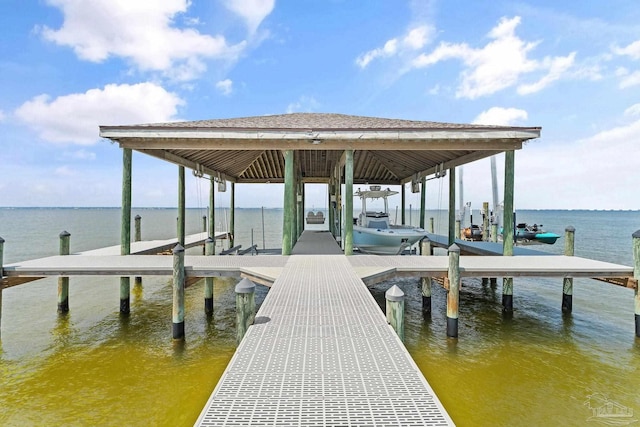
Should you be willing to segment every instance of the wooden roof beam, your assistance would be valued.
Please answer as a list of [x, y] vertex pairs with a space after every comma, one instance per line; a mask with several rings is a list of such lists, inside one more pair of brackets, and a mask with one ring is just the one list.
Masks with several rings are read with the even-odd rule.
[[199, 170], [205, 174], [231, 182], [237, 182], [236, 178], [223, 173], [198, 164], [192, 161], [168, 152], [163, 150], [136, 150], [145, 154], [179, 165], [184, 166], [193, 170]]

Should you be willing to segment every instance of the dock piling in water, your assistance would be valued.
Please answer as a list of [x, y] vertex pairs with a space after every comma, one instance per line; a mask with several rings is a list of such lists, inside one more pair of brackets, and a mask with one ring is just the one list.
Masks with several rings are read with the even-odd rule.
[[[205, 277], [205, 292], [204, 299], [205, 311], [206, 315], [211, 316], [213, 313], [213, 285], [214, 277]], [[206, 239], [205, 244], [206, 255], [211, 256], [214, 254], [215, 242], [211, 237]]]
[[633, 242], [634, 273], [634, 278], [636, 281], [635, 293], [634, 297], [635, 307], [634, 311], [635, 317], [635, 331], [636, 337], [640, 337], [640, 294], [638, 288], [638, 283], [640, 280], [640, 230], [638, 230], [632, 234]]
[[173, 296], [172, 319], [172, 335], [174, 340], [183, 340], [185, 337], [185, 326], [184, 322], [185, 314], [185, 297], [184, 293], [185, 285], [184, 258], [184, 247], [179, 244], [173, 248]]
[[387, 323], [395, 330], [401, 341], [404, 341], [404, 305], [405, 293], [396, 285], [394, 285], [385, 292], [386, 306], [386, 315]]
[[[431, 317], [432, 291], [431, 287], [432, 285], [432, 281], [431, 277], [421, 277], [420, 280], [421, 284], [422, 304], [422, 309], [423, 317]], [[423, 256], [431, 256], [431, 245], [429, 239], [426, 237], [421, 240], [420, 244], [421, 254]]]
[[[134, 219], [134, 228], [135, 232], [134, 237], [134, 241], [138, 242], [142, 240], [141, 231], [141, 217], [140, 215], [136, 215]], [[142, 277], [140, 276], [136, 276], [134, 280], [134, 287], [140, 287], [142, 284]]]
[[237, 335], [237, 343], [240, 344], [250, 325], [252, 325], [255, 319], [256, 308], [255, 303], [255, 284], [245, 277], [235, 286], [236, 300], [236, 313]]
[[446, 326], [447, 337], [456, 338], [458, 337], [458, 318], [460, 275], [460, 249], [455, 243], [448, 248], [449, 259], [448, 274], [449, 287], [447, 295], [447, 328]]
[[[572, 311], [573, 278], [563, 278], [562, 313], [571, 313]], [[575, 228], [571, 226], [567, 226], [565, 230], [565, 239], [564, 256], [574, 256]]]
[[[69, 310], [69, 277], [58, 277], [58, 288], [57, 292], [58, 298], [58, 313], [67, 313]], [[70, 251], [70, 234], [66, 231], [64, 231], [59, 234], [60, 242], [59, 251], [60, 255], [69, 255]]]

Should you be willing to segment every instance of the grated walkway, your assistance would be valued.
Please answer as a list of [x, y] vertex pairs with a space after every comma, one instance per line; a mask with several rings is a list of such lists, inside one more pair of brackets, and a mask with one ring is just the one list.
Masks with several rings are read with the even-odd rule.
[[363, 283], [357, 276], [346, 257], [339, 255], [299, 255], [289, 257], [284, 269], [274, 284], [257, 314], [256, 322], [248, 331], [202, 412], [196, 424], [200, 426], [291, 426], [295, 425], [322, 426], [395, 426], [453, 425], [452, 421]]

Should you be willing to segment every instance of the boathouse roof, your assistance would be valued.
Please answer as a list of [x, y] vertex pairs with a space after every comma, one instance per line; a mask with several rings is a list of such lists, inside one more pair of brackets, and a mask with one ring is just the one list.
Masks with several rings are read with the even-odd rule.
[[295, 113], [291, 114], [118, 126], [100, 126], [100, 136], [118, 142], [122, 148], [129, 148], [216, 177], [239, 183], [284, 182], [284, 163], [283, 150], [294, 150], [298, 171], [305, 182], [327, 182], [336, 166], [344, 161], [343, 152], [348, 149], [354, 150], [354, 183], [403, 184], [457, 166], [510, 150], [520, 150], [524, 141], [539, 137], [541, 128], [531, 127], [493, 126], [393, 119], [322, 113]]

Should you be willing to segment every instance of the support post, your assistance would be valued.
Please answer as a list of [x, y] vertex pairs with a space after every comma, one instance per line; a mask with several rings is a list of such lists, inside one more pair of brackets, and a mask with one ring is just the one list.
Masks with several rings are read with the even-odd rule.
[[[134, 219], [134, 228], [135, 230], [134, 241], [137, 242], [141, 241], [141, 217], [140, 215], [136, 215]], [[142, 277], [138, 276], [136, 276], [134, 280], [134, 287], [140, 287], [142, 284]]]
[[292, 248], [292, 231], [294, 204], [295, 191], [294, 190], [294, 165], [293, 150], [285, 150], [284, 155], [285, 165], [284, 202], [282, 239], [282, 255], [290, 255]]
[[[123, 152], [123, 173], [122, 196], [121, 235], [121, 255], [130, 255], [131, 229], [131, 205], [132, 161], [132, 150], [124, 147]], [[130, 277], [120, 277], [120, 314], [128, 314], [130, 311]]]
[[[69, 312], [69, 277], [58, 277], [58, 290], [57, 294], [58, 302], [58, 312], [62, 314]], [[62, 231], [59, 236], [60, 240], [59, 249], [59, 255], [69, 255], [70, 251], [70, 234], [66, 231]]]
[[454, 338], [458, 338], [458, 318], [460, 276], [459, 262], [460, 254], [460, 249], [456, 244], [449, 246], [448, 253], [449, 257], [448, 276], [449, 287], [447, 295], [447, 324], [446, 328], [448, 337]]
[[[513, 150], [505, 151], [504, 213], [503, 236], [503, 256], [512, 256], [514, 243], [514, 173], [515, 153]], [[513, 278], [508, 278], [503, 278], [502, 301], [504, 314], [510, 316], [513, 312]]]
[[184, 256], [185, 251], [183, 246], [179, 244], [174, 247], [173, 251], [173, 295], [172, 318], [172, 336], [174, 340], [184, 340], [185, 336], [185, 325], [184, 321], [185, 317], [185, 295], [184, 291], [185, 287]]
[[[563, 281], [562, 310], [563, 313], [571, 313], [572, 311], [573, 278], [564, 278]], [[564, 256], [574, 256], [575, 230], [574, 226], [568, 226], [565, 230], [565, 239]]]
[[[421, 280], [422, 307], [422, 312], [424, 317], [431, 317], [432, 293], [432, 281], [431, 277], [421, 277], [420, 282]], [[420, 247], [422, 256], [431, 256], [431, 247], [429, 239], [426, 237], [421, 240]]]
[[178, 228], [177, 232], [178, 236], [178, 242], [183, 248], [185, 244], [185, 219], [186, 211], [185, 188], [185, 166], [179, 166], [178, 189]]
[[483, 218], [482, 240], [486, 242], [486, 241], [490, 241], [489, 230], [490, 232], [489, 223], [489, 203], [487, 202], [483, 202], [483, 208], [482, 212]]
[[404, 305], [405, 293], [396, 285], [394, 285], [385, 292], [386, 306], [386, 318], [389, 325], [395, 330], [401, 341], [404, 341]]
[[455, 238], [460, 239], [461, 239], [465, 236], [463, 236], [461, 221], [458, 217], [455, 221], [455, 227], [454, 231], [455, 235]]
[[297, 213], [298, 213], [297, 220], [297, 238], [299, 239], [302, 234], [304, 230], [304, 214], [305, 194], [305, 190], [304, 183], [301, 178], [299, 181], [299, 189], [298, 202]]
[[344, 225], [345, 234], [344, 247], [344, 254], [348, 256], [353, 254], [353, 170], [354, 164], [353, 150], [345, 150], [346, 157], [345, 164], [345, 202]]
[[[634, 273], [634, 278], [636, 281], [636, 283], [640, 282], [640, 230], [638, 230], [632, 234], [633, 242]], [[635, 289], [634, 303], [635, 309], [634, 308], [635, 322], [635, 331], [636, 337], [640, 337], [640, 294], [637, 285]]]
[[230, 231], [229, 229], [230, 237], [230, 248], [235, 246], [235, 183], [231, 181], [230, 188], [231, 188], [230, 193]]
[[449, 245], [453, 245], [455, 241], [455, 234], [456, 236], [455, 227], [455, 199], [456, 201], [455, 192], [455, 168], [451, 168], [449, 171], [449, 209], [448, 232], [448, 241]]
[[497, 242], [498, 240], [498, 224], [494, 221], [491, 225], [491, 241], [493, 242]]
[[237, 343], [240, 344], [250, 325], [254, 324], [255, 316], [255, 284], [245, 277], [235, 286], [236, 300], [236, 315], [237, 337]]
[[[205, 280], [204, 302], [205, 308], [205, 314], [209, 316], [213, 315], [213, 293], [214, 277], [206, 277]], [[207, 256], [211, 256], [214, 254], [215, 242], [210, 236], [205, 242], [205, 250]]]
[[402, 184], [401, 189], [401, 224], [405, 226], [405, 213], [406, 193], [406, 185]]
[[435, 233], [434, 221], [434, 217], [430, 217], [430, 221], [429, 232], [433, 234], [434, 233]]
[[[208, 234], [209, 238], [213, 240], [213, 252], [209, 255], [215, 255], [215, 182], [213, 177], [210, 177], [209, 201], [208, 218]], [[205, 249], [206, 252], [206, 246]]]
[[422, 177], [421, 182], [421, 195], [420, 214], [420, 218], [419, 227], [423, 229], [425, 229], [425, 225], [426, 205], [426, 177]]
[[332, 199], [335, 197], [334, 190], [334, 182], [333, 173], [328, 184], [327, 183], [328, 189], [328, 216], [327, 214], [328, 219], [329, 231], [335, 239], [336, 235], [334, 229], [334, 212]]

